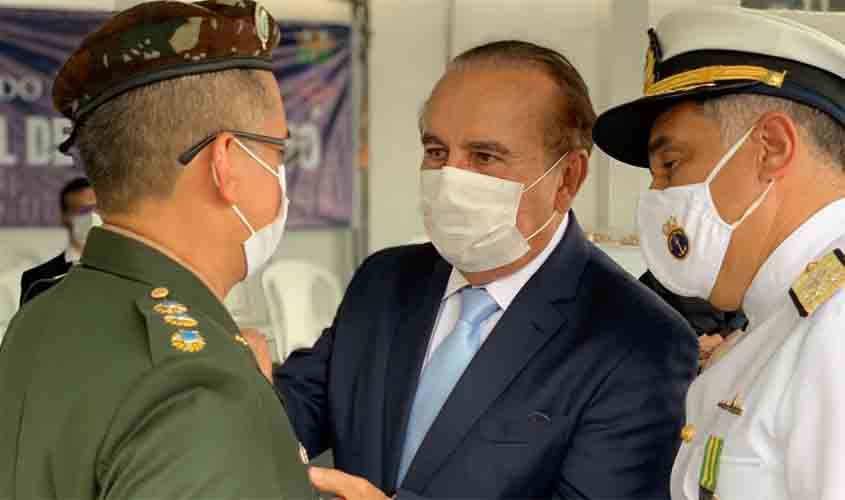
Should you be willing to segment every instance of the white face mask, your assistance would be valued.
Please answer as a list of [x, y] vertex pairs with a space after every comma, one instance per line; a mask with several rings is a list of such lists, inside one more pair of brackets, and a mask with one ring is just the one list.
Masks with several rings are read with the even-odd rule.
[[732, 224], [726, 223], [720, 216], [714, 204], [709, 186], [717, 175], [736, 153], [751, 134], [753, 127], [724, 155], [704, 182], [658, 190], [651, 189], [640, 196], [637, 214], [640, 242], [646, 263], [659, 282], [676, 294], [687, 297], [709, 298], [719, 273], [734, 230], [752, 214], [765, 199], [773, 183], [754, 201], [739, 220]]
[[73, 242], [81, 248], [85, 245], [88, 235], [93, 227], [101, 225], [102, 223], [92, 207], [92, 208], [76, 215], [71, 218], [70, 225], [70, 235]]
[[524, 237], [516, 225], [519, 206], [522, 194], [529, 191], [548, 175], [566, 157], [568, 152], [527, 188], [519, 183], [448, 166], [435, 170], [424, 170], [421, 174], [421, 194], [424, 225], [433, 244], [444, 258], [456, 268], [465, 272], [479, 272], [493, 269], [512, 263], [530, 251], [529, 241], [549, 225], [554, 218], [554, 214], [530, 236]]
[[[280, 206], [277, 216], [271, 223], [256, 231], [236, 205], [232, 205], [232, 209], [251, 233], [250, 237], [243, 243], [244, 252], [246, 263], [246, 275], [244, 279], [251, 277], [261, 270], [272, 257], [276, 251], [283, 236], [287, 218], [289, 205], [289, 199], [287, 195], [284, 163], [280, 165], [277, 173], [264, 161], [235, 138], [235, 143], [244, 150], [247, 154], [272, 175], [277, 178], [280, 189]], [[217, 181], [215, 172], [215, 183]]]

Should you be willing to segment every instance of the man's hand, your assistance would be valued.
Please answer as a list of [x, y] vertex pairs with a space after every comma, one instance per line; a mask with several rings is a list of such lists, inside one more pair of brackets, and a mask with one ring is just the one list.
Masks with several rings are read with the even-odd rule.
[[261, 372], [272, 384], [272, 357], [270, 353], [269, 346], [265, 337], [261, 332], [253, 328], [246, 328], [241, 330], [241, 335], [247, 342], [259, 366]]
[[388, 497], [381, 491], [366, 480], [360, 477], [347, 474], [335, 469], [329, 469], [317, 467], [311, 467], [309, 470], [309, 477], [313, 485], [322, 492], [332, 494], [337, 497], [347, 500], [388, 500]]

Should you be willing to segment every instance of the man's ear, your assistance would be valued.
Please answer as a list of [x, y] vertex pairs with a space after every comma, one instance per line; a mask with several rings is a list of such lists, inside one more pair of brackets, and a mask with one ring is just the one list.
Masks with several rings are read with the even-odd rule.
[[209, 175], [211, 176], [211, 180], [217, 188], [219, 194], [223, 203], [230, 206], [239, 203], [239, 189], [240, 179], [238, 170], [232, 165], [231, 158], [230, 149], [232, 145], [232, 135], [223, 133], [218, 136], [209, 146], [208, 150], [211, 154]]
[[558, 212], [565, 215], [570, 209], [575, 197], [582, 186], [588, 174], [589, 168], [589, 155], [585, 149], [574, 149], [564, 158], [559, 167], [562, 172], [555, 201], [555, 207]]
[[759, 181], [766, 183], [783, 177], [789, 173], [793, 167], [796, 151], [801, 139], [794, 121], [786, 114], [780, 112], [766, 113], [759, 121], [753, 136], [762, 146], [759, 156]]

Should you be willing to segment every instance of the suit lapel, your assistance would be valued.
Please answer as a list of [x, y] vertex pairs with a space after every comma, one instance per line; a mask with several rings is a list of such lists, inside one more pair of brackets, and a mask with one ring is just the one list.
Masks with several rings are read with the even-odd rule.
[[507, 388], [542, 347], [555, 336], [575, 333], [566, 327], [569, 317], [576, 306], [575, 297], [579, 280], [589, 256], [589, 249], [574, 215], [570, 212], [570, 222], [562, 241], [544, 264], [519, 293], [470, 364], [450, 395], [421, 445], [402, 486], [412, 491], [423, 492], [437, 471], [455, 450], [476, 422]]
[[404, 293], [408, 300], [403, 306], [397, 329], [391, 341], [389, 362], [386, 374], [385, 414], [384, 469], [385, 487], [391, 488], [395, 485], [411, 403], [415, 394], [422, 364], [452, 267], [444, 260], [438, 256], [433, 271], [428, 275], [428, 280], [422, 280], [411, 285], [423, 288], [423, 297], [411, 290]]

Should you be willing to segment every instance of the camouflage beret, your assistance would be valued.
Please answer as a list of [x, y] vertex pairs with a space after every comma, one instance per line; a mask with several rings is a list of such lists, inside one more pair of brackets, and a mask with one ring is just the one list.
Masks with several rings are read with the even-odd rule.
[[[238, 68], [271, 70], [271, 52], [279, 44], [280, 34], [278, 26], [266, 9], [252, 0], [209, 0], [193, 3], [166, 0], [143, 3], [118, 14], [85, 38], [59, 71], [53, 87], [53, 102], [58, 111], [77, 123], [87, 114], [108, 101], [130, 90], [157, 82], [182, 76]], [[67, 151], [74, 139], [74, 133], [59, 149]]]

